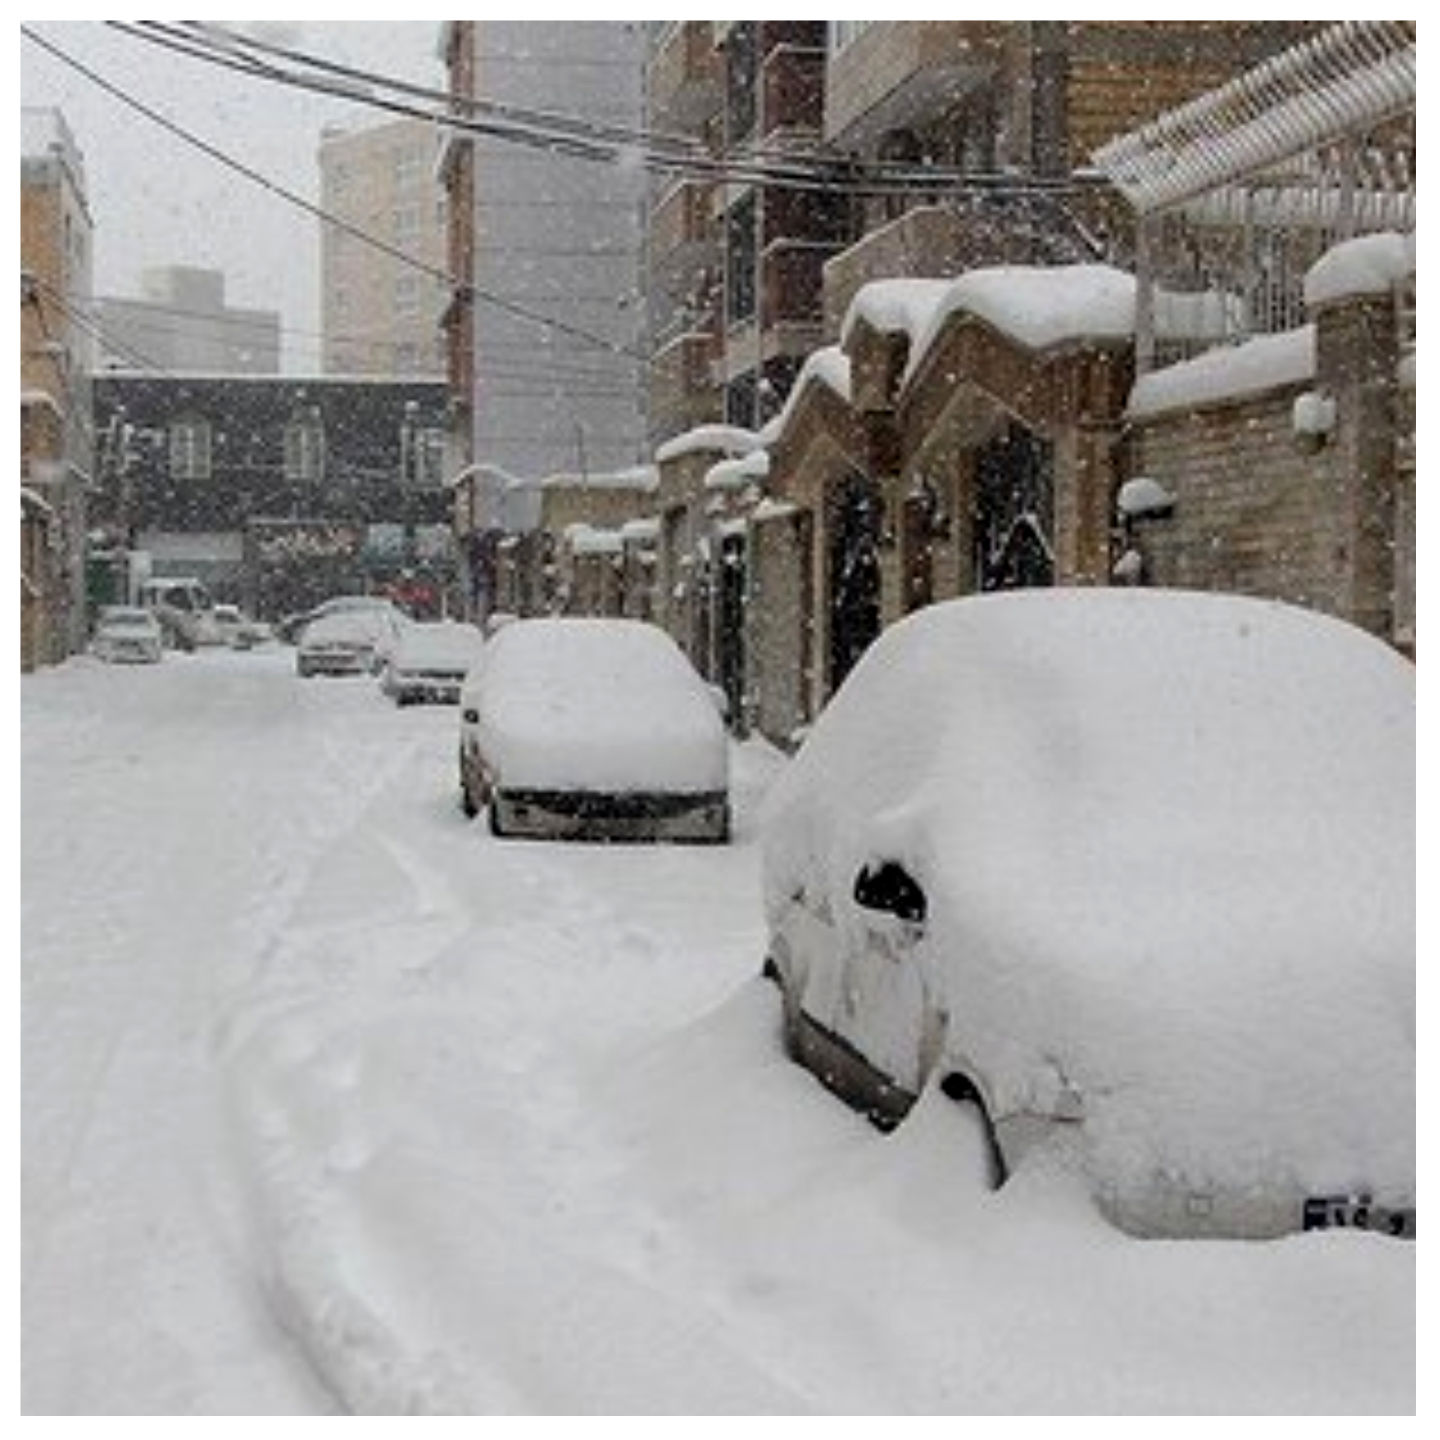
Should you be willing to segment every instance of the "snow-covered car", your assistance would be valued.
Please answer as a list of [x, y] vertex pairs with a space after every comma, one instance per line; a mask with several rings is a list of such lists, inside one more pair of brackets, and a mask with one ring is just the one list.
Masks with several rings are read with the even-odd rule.
[[1290, 606], [1230, 596], [1140, 590], [1068, 589], [976, 596], [923, 609], [885, 632], [849, 675], [768, 797], [762, 832], [769, 975], [779, 983], [789, 1052], [836, 1092], [883, 1124], [897, 1124], [928, 1087], [979, 1106], [997, 1183], [1042, 1151], [1077, 1169], [1103, 1214], [1137, 1236], [1265, 1237], [1341, 1224], [1413, 1236], [1415, 1219], [1415, 698], [1413, 665], [1356, 627]]
[[343, 595], [332, 597], [308, 610], [284, 616], [274, 627], [275, 636], [286, 643], [297, 643], [304, 631], [313, 621], [332, 614], [378, 610], [388, 614], [397, 626], [409, 618], [389, 597], [380, 595]]
[[91, 645], [91, 652], [100, 659], [111, 662], [154, 663], [162, 659], [164, 641], [161, 626], [154, 612], [145, 607], [109, 606], [100, 611]]
[[251, 623], [237, 605], [225, 603], [217, 603], [210, 614], [222, 644], [234, 649], [249, 649], [256, 643]]
[[393, 616], [384, 609], [372, 608], [338, 611], [309, 622], [300, 634], [296, 654], [296, 669], [299, 676], [375, 674], [382, 670], [399, 639], [400, 627]]
[[494, 834], [559, 839], [725, 842], [730, 829], [728, 736], [706, 687], [679, 647], [658, 626], [632, 619], [547, 618], [513, 620], [495, 632], [462, 691], [459, 766], [462, 809], [471, 816], [488, 806], [490, 828]]
[[382, 673], [381, 689], [400, 706], [418, 703], [458, 703], [464, 679], [479, 659], [484, 643], [480, 630], [470, 623], [443, 620], [412, 623], [404, 627]]

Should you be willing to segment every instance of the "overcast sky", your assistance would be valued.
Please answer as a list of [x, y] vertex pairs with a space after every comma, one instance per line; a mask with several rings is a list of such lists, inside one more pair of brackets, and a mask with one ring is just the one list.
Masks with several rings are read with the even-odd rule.
[[[319, 372], [318, 221], [192, 147], [20, 35], [21, 104], [59, 107], [82, 151], [94, 225], [94, 280], [97, 294], [139, 297], [142, 270], [169, 265], [195, 265], [224, 271], [230, 305], [281, 311], [286, 370]], [[25, 23], [31, 29], [126, 93], [255, 171], [314, 202], [318, 200], [317, 144], [322, 125], [333, 123], [361, 126], [384, 122], [384, 113], [236, 74], [118, 32], [99, 22]], [[249, 26], [265, 38], [354, 66], [443, 89], [445, 74], [436, 52], [437, 22], [232, 22]]]

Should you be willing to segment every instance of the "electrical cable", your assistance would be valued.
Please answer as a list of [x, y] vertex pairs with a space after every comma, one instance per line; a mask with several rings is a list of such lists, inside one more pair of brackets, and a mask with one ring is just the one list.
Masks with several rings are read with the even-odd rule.
[[577, 326], [538, 313], [469, 284], [457, 282], [454, 277], [409, 255], [344, 220], [334, 216], [185, 129], [103, 77], [23, 24], [21, 34], [91, 81], [107, 93], [214, 160], [280, 198], [388, 256], [500, 310], [598, 348], [647, 364], [649, 357]]

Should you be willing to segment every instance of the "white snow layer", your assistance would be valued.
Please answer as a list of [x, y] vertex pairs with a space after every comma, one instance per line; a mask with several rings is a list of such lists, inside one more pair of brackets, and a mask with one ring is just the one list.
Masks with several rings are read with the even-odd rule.
[[526, 620], [507, 626], [488, 642], [484, 658], [467, 685], [466, 702], [478, 708], [481, 743], [507, 789], [574, 789], [599, 792], [652, 791], [702, 792], [725, 789], [727, 758], [724, 728], [712, 698], [687, 659], [662, 630], [642, 621], [563, 618]]
[[1026, 1110], [1034, 1080], [1057, 1066], [1086, 1094], [1088, 1163], [1124, 1204], [1162, 1175], [1218, 1186], [1331, 1194], [1361, 1178], [1403, 1200], [1414, 1186], [1415, 699], [1413, 667], [1361, 630], [1309, 611], [1236, 597], [1150, 590], [1075, 589], [978, 597], [927, 607], [885, 632], [848, 678], [773, 793], [766, 828], [766, 903], [775, 922], [798, 893], [830, 898], [838, 933], [858, 946], [860, 914], [849, 901], [853, 878], [867, 861], [899, 860], [930, 894], [919, 973], [935, 972], [967, 1055], [954, 1061], [1006, 1087], [988, 1098], [1000, 1116]]
[[28, 1414], [160, 1415], [459, 1414], [494, 1415], [1410, 1414], [1415, 1410], [1415, 1249], [1358, 1233], [1322, 1233], [1271, 1244], [1144, 1244], [1118, 1236], [1060, 1176], [1026, 1175], [993, 1195], [977, 1182], [978, 1146], [962, 1111], [931, 1096], [897, 1134], [877, 1134], [783, 1056], [774, 989], [756, 978], [765, 944], [754, 815], [785, 761], [756, 742], [735, 749], [736, 842], [722, 848], [593, 847], [495, 841], [454, 807], [455, 715], [383, 704], [370, 681], [299, 682], [288, 650], [200, 653], [124, 670], [81, 659], [19, 679], [22, 800], [23, 1411]]
[[1319, 259], [1305, 275], [1304, 297], [1307, 307], [1314, 308], [1355, 296], [1386, 293], [1397, 283], [1416, 273], [1414, 231], [1404, 234], [1389, 232], [1360, 236], [1335, 246]]
[[1206, 352], [1196, 357], [1140, 376], [1132, 388], [1126, 411], [1134, 420], [1180, 409], [1197, 408], [1312, 380], [1316, 370], [1316, 335], [1313, 323], [1294, 330], [1263, 336]]
[[705, 424], [682, 433], [661, 444], [655, 452], [656, 462], [665, 462], [696, 451], [716, 451], [730, 455], [745, 455], [760, 444], [755, 432], [739, 427], [720, 424]]

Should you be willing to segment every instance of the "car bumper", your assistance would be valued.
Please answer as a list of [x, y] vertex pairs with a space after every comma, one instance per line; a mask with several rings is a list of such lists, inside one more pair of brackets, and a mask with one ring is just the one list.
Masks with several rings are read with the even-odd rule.
[[350, 652], [315, 652], [301, 655], [297, 658], [297, 668], [301, 674], [332, 675], [358, 675], [370, 673], [373, 667], [373, 661], [369, 655]]
[[493, 831], [504, 836], [610, 842], [725, 843], [730, 837], [729, 797], [725, 791], [689, 793], [629, 793], [577, 792], [497, 789], [491, 797]]

